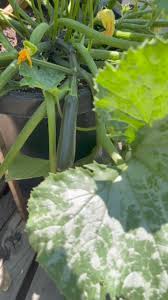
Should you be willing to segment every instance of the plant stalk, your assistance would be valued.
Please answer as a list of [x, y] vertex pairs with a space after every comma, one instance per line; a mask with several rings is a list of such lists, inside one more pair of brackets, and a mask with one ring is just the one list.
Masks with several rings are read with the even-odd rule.
[[4, 88], [7, 83], [18, 73], [19, 66], [18, 65], [17, 60], [15, 60], [9, 65], [8, 66], [0, 75], [0, 91]]
[[9, 41], [0, 29], [0, 43], [2, 43], [2, 44], [7, 51], [12, 51], [17, 53], [17, 52], [13, 47]]
[[145, 40], [146, 39], [150, 39], [154, 38], [154, 34], [145, 34], [143, 33], [129, 32], [116, 30], [114, 34], [115, 37], [124, 39], [128, 40], [139, 41], [141, 42]]
[[114, 145], [109, 137], [107, 136], [105, 126], [99, 118], [98, 117], [96, 121], [97, 133], [98, 145], [100, 145], [104, 148], [115, 163], [117, 165], [123, 165], [125, 164], [122, 158], [118, 152], [117, 151]]
[[37, 0], [38, 8], [40, 16], [42, 22], [45, 22], [46, 21], [43, 13], [41, 0]]
[[3, 25], [11, 27], [15, 30], [18, 35], [24, 39], [25, 38], [23, 33], [24, 31], [20, 23], [17, 21], [6, 15], [0, 10], [0, 23]]
[[59, 0], [54, 0], [54, 22], [53, 31], [53, 36], [52, 34], [53, 41], [56, 37], [58, 32], [58, 16], [59, 4]]
[[65, 26], [69, 28], [71, 28], [84, 34], [89, 38], [95, 41], [97, 41], [101, 43], [102, 44], [108, 45], [113, 47], [123, 49], [127, 49], [130, 47], [135, 47], [139, 45], [139, 43], [134, 41], [130, 41], [113, 37], [108, 37], [101, 33], [79, 22], [66, 18], [61, 18], [58, 20], [58, 24], [61, 26]]
[[150, 14], [154, 11], [151, 9], [144, 9], [146, 10], [142, 10], [137, 12], [130, 12], [124, 15], [123, 19], [124, 19], [127, 18], [125, 19], [134, 18], [141, 17], [142, 15], [142, 17], [147, 14]]
[[31, 4], [34, 15], [39, 23], [40, 23], [40, 15], [38, 10], [35, 5], [35, 1], [34, 0], [30, 0], [31, 2]]
[[60, 65], [55, 64], [45, 61], [33, 58], [32, 57], [32, 62], [36, 65], [44, 67], [54, 69], [52, 70], [60, 71], [64, 73], [69, 74], [71, 75], [73, 72], [74, 71], [70, 69]]
[[8, 169], [11, 164], [14, 160], [26, 141], [37, 126], [45, 116], [46, 114], [46, 104], [44, 101], [38, 108], [29, 120], [18, 136], [16, 141], [12, 146], [6, 156], [4, 161], [0, 167], [0, 178], [3, 176]]
[[117, 60], [121, 58], [122, 54], [120, 52], [116, 51], [103, 50], [99, 49], [92, 49], [91, 48], [90, 53], [93, 59], [94, 57], [95, 61], [96, 59], [99, 60], [103, 60], [110, 59]]
[[88, 50], [81, 44], [74, 43], [73, 45], [77, 50], [78, 52], [84, 60], [85, 62], [88, 66], [91, 72], [94, 76], [96, 75], [98, 70], [96, 65], [94, 61], [90, 55]]
[[[88, 8], [90, 19], [90, 24], [89, 24], [92, 29], [94, 28], [94, 17], [93, 4], [93, 0], [89, 0], [88, 5], [89, 10]], [[88, 49], [89, 51], [92, 47], [92, 40], [90, 40], [88, 45]]]
[[125, 22], [118, 24], [116, 27], [116, 29], [128, 30], [132, 30], [140, 33], [146, 33], [149, 28], [146, 24], [144, 25], [137, 24], [131, 23], [126, 23]]
[[33, 27], [31, 28], [35, 28], [37, 25], [38, 24], [34, 21], [32, 19], [20, 6], [15, 2], [17, 1], [12, 0], [8, 0], [12, 7], [15, 12], [17, 13], [24, 19]]
[[0, 63], [1, 67], [3, 65], [5, 65], [10, 63], [17, 58], [17, 52], [12, 51], [10, 52], [4, 52], [0, 53]]
[[50, 172], [55, 173], [56, 173], [56, 109], [55, 100], [53, 96], [49, 93], [48, 92], [44, 92], [44, 95], [46, 103], [48, 120], [48, 126], [49, 144], [49, 156], [50, 168]]

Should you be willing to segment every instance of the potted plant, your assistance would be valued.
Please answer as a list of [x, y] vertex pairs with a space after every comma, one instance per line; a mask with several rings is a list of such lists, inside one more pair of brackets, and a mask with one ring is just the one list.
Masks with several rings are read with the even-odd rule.
[[[38, 12], [33, 0], [30, 2], [36, 17], [33, 23], [21, 9], [10, 0], [19, 21], [3, 17], [4, 22], [10, 22], [21, 34], [25, 34], [28, 38], [24, 43], [24, 48], [18, 53], [12, 49], [8, 55], [4, 55], [9, 64], [9, 58], [16, 59], [0, 74], [0, 83], [1, 91], [7, 87], [7, 82], [19, 73], [22, 78], [19, 85], [42, 89], [44, 99], [20, 133], [0, 169], [1, 176], [14, 165], [23, 160], [19, 153], [25, 142], [42, 119], [47, 115], [49, 138], [49, 166], [44, 165], [44, 160], [38, 160], [41, 175], [45, 177], [50, 170], [50, 175], [32, 193], [29, 202], [29, 219], [27, 225], [30, 243], [38, 253], [37, 260], [56, 282], [58, 287], [67, 299], [105, 300], [110, 299], [165, 299], [168, 292], [167, 279], [167, 193], [167, 134], [168, 130], [166, 118], [168, 111], [166, 75], [167, 77], [167, 43], [163, 38], [162, 32], [155, 34], [153, 28], [167, 25], [167, 21], [159, 18], [162, 13], [156, 4], [144, 0], [141, 8], [135, 0], [133, 11], [127, 6], [123, 8], [123, 14], [115, 26], [123, 30], [114, 30], [114, 15], [110, 7], [116, 1], [108, 1], [106, 9], [99, 9], [97, 3], [91, 1], [77, 2], [62, 2], [58, 10], [59, 1], [54, 1], [54, 6], [48, 1], [38, 2]], [[81, 75], [93, 94], [96, 129], [96, 145], [89, 155], [76, 162], [75, 160], [78, 101], [78, 84], [82, 82]], [[58, 142], [56, 142], [56, 107], [62, 118]], [[99, 22], [94, 28], [94, 15], [102, 24], [106, 32], [99, 32]], [[42, 4], [50, 16], [47, 23]], [[66, 95], [62, 111], [59, 100]], [[59, 61], [54, 56], [55, 49], [59, 49]], [[6, 47], [10, 47], [2, 34], [1, 39]], [[102, 60], [111, 61], [102, 69]], [[60, 27], [67, 29], [59, 31]], [[35, 166], [36, 160], [32, 160]], [[83, 130], [94, 130], [88, 128]], [[29, 61], [23, 64], [24, 60]]]
[[[85, 98], [90, 98], [88, 88], [86, 92], [86, 83], [93, 93], [91, 76], [86, 68], [95, 67], [88, 61], [86, 47], [87, 46], [91, 55], [95, 60], [95, 64], [101, 64], [102, 60], [109, 59], [117, 63], [123, 50], [136, 45], [145, 39], [153, 37], [152, 33], [130, 33], [123, 31], [115, 30], [115, 37], [111, 37], [114, 30], [114, 18], [113, 14], [109, 15], [110, 25], [103, 24], [103, 14], [99, 12], [102, 5], [97, 2], [89, 5], [86, 0], [82, 5], [79, 0], [77, 3], [70, 2], [69, 8], [62, 0], [61, 9], [57, 12], [57, 7], [58, 3], [53, 7], [50, 2], [39, 2], [37, 8], [33, 1], [25, 1], [31, 8], [32, 18], [15, 2], [9, 1], [13, 9], [13, 16], [7, 15], [1, 10], [1, 25], [6, 24], [12, 26], [16, 31], [21, 40], [20, 44], [23, 49], [14, 50], [1, 31], [1, 41], [7, 51], [2, 53], [0, 59], [2, 65], [8, 67], [1, 73], [1, 96], [9, 91], [19, 89], [19, 94], [13, 94], [1, 97], [1, 112], [8, 115], [12, 113], [12, 118], [5, 118], [1, 119], [1, 128], [15, 125], [17, 133], [25, 125], [26, 117], [30, 117], [32, 113], [38, 106], [43, 97], [46, 86], [39, 85], [39, 81], [42, 80], [39, 76], [43, 76], [42, 72], [46, 72], [46, 77], [52, 76], [57, 73], [57, 84], [53, 82], [53, 87], [63, 82], [63, 87], [60, 87], [58, 93], [63, 89], [63, 94], [67, 92], [64, 83], [69, 89], [70, 82], [65, 82], [65, 78], [72, 78], [73, 69], [77, 69], [76, 74], [78, 85], [82, 86], [86, 94]], [[92, 117], [92, 119], [88, 125], [92, 124], [91, 128], [77, 128], [79, 145], [76, 157], [78, 159], [84, 155], [84, 151], [79, 150], [89, 141], [86, 155], [95, 144], [95, 130], [91, 109], [91, 101], [85, 101], [81, 98], [81, 104], [88, 120]], [[40, 124], [41, 132], [37, 129], [34, 133], [34, 139], [32, 136], [23, 149], [25, 154], [46, 159], [47, 139], [47, 134], [43, 144], [41, 141], [41, 151], [32, 143], [38, 135], [42, 136], [44, 132], [47, 132], [47, 124], [44, 120], [41, 126]], [[74, 119], [71, 130], [68, 135], [70, 145], [73, 137], [72, 151], [67, 147], [66, 159], [71, 161], [66, 162], [64, 168], [72, 165], [75, 158], [75, 140], [76, 130], [75, 125], [78, 109], [73, 117]], [[20, 161], [20, 158], [16, 160], [18, 153], [35, 128], [46, 115], [44, 111], [40, 118], [29, 132], [24, 138], [16, 151], [12, 147], [10, 152], [7, 157], [6, 162], [12, 150], [12, 157], [8, 161]], [[31, 68], [26, 62], [19, 67], [17, 60], [19, 50], [24, 61], [24, 48], [31, 52], [33, 68]], [[35, 160], [32, 160], [32, 170], [26, 174], [14, 174], [12, 169], [12, 176], [18, 179], [27, 177], [40, 176], [42, 166], [39, 173], [33, 174]], [[99, 21], [107, 30], [106, 35], [93, 29], [95, 16], [99, 16]], [[51, 149], [55, 152], [54, 146], [55, 142], [51, 137], [52, 126], [55, 131], [55, 124], [50, 125], [50, 162], [55, 155], [51, 154]], [[4, 136], [9, 149], [16, 138]], [[80, 56], [80, 62], [74, 62], [77, 66], [71, 66], [74, 56]], [[59, 149], [64, 148], [65, 142], [68, 144], [67, 135], [64, 142], [59, 141]], [[121, 28], [125, 19], [121, 18], [115, 26]], [[114, 4], [107, 0], [107, 7], [111, 9]], [[17, 77], [18, 71], [21, 76], [25, 76], [25, 79], [21, 81]], [[46, 166], [48, 162], [36, 160], [38, 167], [42, 162]], [[28, 93], [22, 92], [23, 87], [29, 87]], [[37, 88], [43, 92], [35, 94]], [[17, 114], [20, 120], [24, 118], [18, 125]], [[30, 40], [23, 46], [23, 40]], [[14, 170], [20, 170], [14, 163]], [[79, 115], [82, 109], [79, 105]], [[110, 50], [115, 47], [118, 51]], [[29, 169], [30, 171], [30, 160], [28, 160]], [[22, 161], [23, 170], [28, 169], [23, 166], [23, 161]], [[113, 32], [108, 32], [110, 27]], [[24, 155], [24, 163], [27, 158]], [[9, 167], [7, 162], [5, 169]], [[60, 106], [58, 100], [56, 105]], [[60, 157], [57, 161], [64, 159]], [[53, 97], [58, 99], [58, 95]], [[80, 120], [78, 124], [83, 124]], [[58, 154], [63, 152], [61, 149]], [[29, 77], [33, 79], [29, 81]], [[50, 119], [54, 119], [52, 115]]]

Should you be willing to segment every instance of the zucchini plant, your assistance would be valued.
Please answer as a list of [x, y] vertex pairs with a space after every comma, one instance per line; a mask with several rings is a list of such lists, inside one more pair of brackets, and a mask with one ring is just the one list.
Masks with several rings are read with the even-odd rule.
[[[45, 99], [20, 133], [15, 143], [11, 148], [0, 168], [0, 177], [5, 174], [8, 179], [42, 176], [47, 178], [32, 192], [28, 205], [29, 217], [26, 228], [29, 236], [30, 243], [37, 253], [37, 260], [55, 282], [63, 295], [69, 300], [104, 300], [167, 299], [168, 292], [167, 221], [168, 214], [167, 197], [168, 193], [167, 182], [167, 143], [168, 127], [167, 122], [168, 108], [167, 85], [168, 66], [166, 33], [161, 29], [168, 26], [158, 1], [134, 1], [134, 7], [122, 6], [116, 1], [103, 1], [104, 8], [100, 7], [99, 1], [37, 1], [27, 1], [34, 15], [34, 20], [11, 0], [15, 18], [7, 16], [0, 11], [0, 23], [12, 26], [23, 39], [23, 49], [12, 49], [2, 32], [0, 39], [6, 49], [4, 61], [2, 53], [0, 59], [6, 67], [0, 74], [0, 93], [4, 94], [11, 80], [20, 88], [40, 89]], [[20, 153], [24, 144], [33, 131], [46, 115], [48, 119], [49, 145], [49, 160], [30, 159]], [[79, 128], [77, 124], [78, 102], [78, 87], [85, 80], [92, 93], [96, 123], [94, 128]], [[75, 161], [76, 143], [76, 130], [96, 130], [96, 146], [90, 154], [79, 161]], [[56, 118], [59, 113], [62, 119], [59, 137], [56, 137]], [[110, 9], [118, 7], [121, 17], [114, 22], [114, 15]], [[59, 102], [64, 98], [63, 113]], [[23, 173], [23, 165], [29, 166], [27, 172]], [[37, 166], [39, 172], [33, 169]]]
[[[13, 48], [3, 33], [2, 28], [0, 31], [0, 41], [3, 45], [6, 51], [0, 54], [0, 62], [2, 66], [2, 71], [0, 74], [0, 96], [15, 89], [27, 88], [32, 89], [37, 88], [41, 90], [45, 100], [42, 104], [42, 112], [40, 107], [22, 130], [16, 142], [11, 148], [5, 160], [0, 169], [0, 176], [7, 172], [8, 179], [16, 179], [26, 178], [27, 175], [22, 172], [19, 174], [16, 162], [18, 162], [21, 155], [20, 151], [26, 141], [42, 119], [47, 115], [48, 119], [49, 143], [49, 163], [45, 160], [38, 160], [37, 164], [41, 163], [41, 168], [39, 168], [39, 173], [34, 171], [34, 167], [35, 159], [32, 158], [32, 162], [28, 177], [32, 177], [41, 176], [41, 171], [43, 164], [47, 175], [49, 171], [54, 172], [73, 166], [75, 159], [76, 147], [76, 130], [88, 131], [95, 130], [95, 127], [91, 128], [81, 128], [77, 126], [76, 122], [78, 110], [78, 85], [85, 81], [94, 95], [93, 81], [91, 76], [96, 74], [99, 65], [108, 60], [117, 65], [125, 51], [131, 47], [135, 48], [145, 40], [150, 40], [156, 36], [154, 30], [155, 26], [154, 21], [161, 22], [163, 26], [167, 26], [167, 20], [160, 20], [160, 16], [155, 17], [155, 6], [150, 9], [147, 7], [139, 8], [138, 13], [142, 16], [143, 11], [148, 18], [141, 20], [141, 17], [129, 23], [131, 16], [137, 13], [137, 8], [124, 13], [120, 5], [121, 18], [116, 21], [111, 9], [117, 5], [117, 1], [103, 1], [103, 3], [97, 3], [100, 1], [56, 1], [52, 2], [48, 1], [26, 1], [32, 13], [32, 17], [25, 11], [16, 2], [11, 0], [9, 2], [13, 10], [12, 16], [6, 15], [6, 11], [0, 10], [0, 23], [2, 27], [6, 26], [10, 26], [15, 29], [22, 42], [22, 48]], [[62, 122], [60, 134], [56, 140], [56, 117], [59, 113], [62, 118]], [[63, 115], [60, 109], [59, 98], [64, 98], [65, 94], [69, 94], [66, 98]], [[139, 24], [135, 24], [138, 20], [143, 21], [142, 31], [139, 31]], [[26, 159], [30, 162], [30, 158], [25, 156], [21, 158], [26, 164]], [[127, 31], [130, 25], [135, 25], [134, 30]], [[54, 101], [47, 101], [46, 98], [52, 98]], [[66, 132], [68, 128], [68, 139]], [[101, 8], [106, 4], [106, 8]], [[64, 85], [66, 80], [66, 89]], [[50, 167], [46, 169], [47, 164]], [[58, 159], [56, 156], [57, 151]]]
[[[31, 245], [38, 253], [37, 260], [56, 283], [58, 287], [65, 297], [70, 300], [84, 299], [88, 300], [125, 299], [131, 300], [140, 299], [166, 299], [168, 294], [168, 250], [167, 228], [168, 224], [168, 198], [167, 177], [168, 147], [167, 143], [168, 129], [167, 117], [168, 113], [167, 79], [167, 43], [159, 41], [145, 44], [136, 50], [129, 50], [116, 70], [111, 63], [98, 72], [95, 81], [96, 91], [94, 106], [98, 116], [98, 121], [105, 126], [109, 136], [102, 135], [101, 127], [98, 123], [98, 140], [112, 159], [107, 165], [95, 162], [59, 173], [50, 175], [32, 192], [29, 202], [29, 219], [26, 227]], [[123, 139], [126, 139], [129, 146], [129, 156], [120, 155], [110, 140], [117, 138], [121, 139], [121, 133]], [[112, 130], [114, 119], [120, 131]], [[128, 133], [133, 132], [131, 139]]]

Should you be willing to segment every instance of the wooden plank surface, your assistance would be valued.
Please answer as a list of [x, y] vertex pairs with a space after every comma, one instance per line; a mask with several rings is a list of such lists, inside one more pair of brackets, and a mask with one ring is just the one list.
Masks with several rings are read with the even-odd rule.
[[[4, 250], [4, 254], [6, 254], [5, 260], [5, 264], [9, 273], [11, 277], [12, 281], [11, 285], [7, 292], [0, 292], [0, 300], [15, 300], [20, 289], [31, 264], [35, 254], [31, 248], [28, 242], [27, 237], [24, 231], [24, 225], [20, 218], [19, 214], [16, 212], [5, 226], [0, 232], [0, 242], [1, 250], [5, 249]], [[3, 251], [0, 252], [3, 253]]]
[[26, 298], [26, 300], [64, 300], [64, 297], [60, 295], [56, 287], [52, 281], [40, 266], [38, 268], [35, 275], [33, 280]]

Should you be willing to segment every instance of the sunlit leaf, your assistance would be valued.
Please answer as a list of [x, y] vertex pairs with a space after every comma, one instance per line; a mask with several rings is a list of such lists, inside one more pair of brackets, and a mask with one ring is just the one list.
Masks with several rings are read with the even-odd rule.
[[48, 273], [68, 300], [105, 300], [109, 299], [144, 300], [166, 300], [168, 293], [168, 176], [167, 168], [168, 162], [168, 121], [164, 121], [156, 124], [151, 128], [140, 129], [139, 137], [133, 148], [133, 157], [121, 172], [95, 163], [85, 168], [71, 169], [65, 172], [50, 176], [38, 187], [32, 193], [29, 203], [29, 220], [27, 226], [30, 242], [37, 253], [37, 260]]
[[114, 68], [109, 62], [104, 69], [100, 71], [96, 79], [97, 88], [99, 89], [95, 102], [97, 112], [103, 117], [105, 112], [108, 113], [108, 120], [114, 120], [123, 122], [132, 127], [135, 131], [146, 124], [151, 126], [154, 121], [165, 117], [168, 113], [168, 91], [167, 87], [168, 77], [168, 54], [167, 56], [168, 44], [165, 42], [157, 41], [153, 41], [141, 46], [136, 50], [130, 49], [121, 62], [118, 68]]

